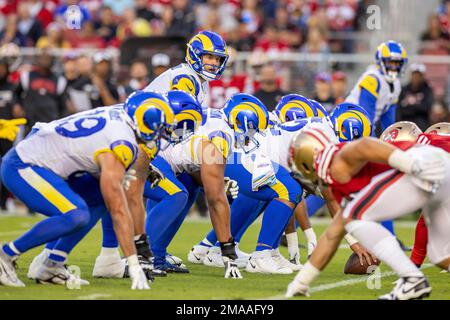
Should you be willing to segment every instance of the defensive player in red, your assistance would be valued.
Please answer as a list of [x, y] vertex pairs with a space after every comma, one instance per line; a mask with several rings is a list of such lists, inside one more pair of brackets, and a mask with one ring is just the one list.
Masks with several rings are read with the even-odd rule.
[[[408, 122], [401, 122], [388, 127], [383, 133], [381, 137], [382, 140], [387, 142], [392, 141], [416, 141], [421, 144], [427, 144], [441, 148], [450, 154], [450, 123], [444, 122], [438, 123], [431, 126], [424, 133], [420, 133], [420, 130], [414, 123]], [[422, 265], [426, 257], [427, 253], [428, 233], [423, 214], [421, 214], [416, 226], [415, 233], [415, 239], [413, 248], [410, 259], [418, 268]]]
[[450, 160], [445, 152], [432, 146], [422, 146], [409, 142], [389, 144], [373, 138], [365, 138], [349, 143], [332, 144], [330, 138], [318, 128], [302, 131], [294, 140], [291, 154], [296, 168], [303, 176], [321, 187], [323, 192], [329, 193], [342, 208], [320, 240], [310, 259], [288, 287], [286, 296], [291, 297], [296, 294], [309, 295], [309, 286], [330, 261], [346, 231], [351, 233], [365, 247], [374, 255], [393, 269], [400, 277], [394, 290], [379, 299], [418, 299], [429, 295], [431, 288], [422, 272], [404, 254], [395, 238], [384, 228], [376, 222], [399, 217], [423, 208], [430, 229], [429, 254], [431, 262], [445, 269], [450, 267], [450, 237], [448, 233], [450, 226], [450, 203], [447, 196], [450, 188]]

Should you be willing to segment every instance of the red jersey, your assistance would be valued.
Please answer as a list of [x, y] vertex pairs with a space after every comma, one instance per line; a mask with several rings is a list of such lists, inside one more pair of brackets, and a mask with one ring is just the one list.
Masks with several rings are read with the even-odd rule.
[[209, 82], [209, 90], [210, 98], [209, 107], [219, 109], [223, 108], [227, 100], [234, 94], [238, 93], [245, 92], [247, 77], [246, 75], [235, 75], [228, 79], [222, 78], [217, 80], [213, 80]]
[[421, 133], [417, 139], [417, 143], [422, 144], [427, 144], [440, 148], [449, 153], [450, 153], [450, 136], [446, 135], [442, 135], [430, 133]]
[[[337, 202], [340, 203], [343, 198], [351, 199], [350, 195], [358, 192], [370, 183], [373, 177], [379, 174], [392, 169], [389, 165], [369, 162], [348, 182], [344, 184], [338, 182], [333, 179], [330, 174], [330, 167], [333, 159], [337, 152], [341, 150], [345, 146], [345, 142], [336, 145], [332, 145], [326, 148], [318, 154], [315, 165], [317, 174], [330, 188]], [[403, 150], [407, 150], [416, 144], [412, 142], [399, 141], [401, 142], [392, 142], [395, 146]]]

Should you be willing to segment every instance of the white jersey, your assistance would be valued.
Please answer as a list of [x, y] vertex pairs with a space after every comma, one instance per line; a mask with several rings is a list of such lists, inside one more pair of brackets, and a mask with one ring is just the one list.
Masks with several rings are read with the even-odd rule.
[[156, 91], [162, 93], [166, 93], [171, 90], [175, 89], [182, 90], [189, 93], [196, 98], [199, 103], [205, 108], [209, 107], [202, 105], [209, 100], [208, 96], [209, 92], [209, 88], [208, 81], [204, 81], [202, 82], [198, 74], [186, 63], [183, 63], [166, 71], [153, 80], [143, 91]]
[[327, 130], [329, 136], [336, 136], [330, 124], [326, 118], [307, 118], [292, 121], [277, 125], [270, 129], [266, 130], [266, 134], [262, 141], [260, 148], [264, 154], [268, 156], [272, 162], [281, 166], [290, 171], [288, 163], [289, 155], [289, 150], [290, 144], [294, 137], [304, 129], [313, 126], [320, 126], [323, 130]]
[[[355, 86], [345, 100], [345, 102], [353, 103], [361, 106], [365, 109], [369, 111], [369, 108], [375, 107], [375, 117], [373, 121], [374, 124], [379, 121], [381, 116], [388, 110], [390, 106], [397, 103], [401, 90], [401, 84], [399, 79], [397, 79], [390, 85], [381, 73], [376, 66], [369, 66], [368, 68], [361, 76], [358, 80]], [[360, 97], [361, 92], [361, 88], [363, 88], [376, 98], [376, 102], [375, 106], [370, 106], [364, 99]]]
[[138, 145], [133, 128], [133, 123], [122, 107], [103, 107], [78, 113], [68, 117], [48, 123], [36, 123], [31, 134], [17, 145], [16, 151], [23, 162], [35, 165], [50, 170], [64, 179], [68, 178], [73, 172], [84, 171], [98, 177], [100, 169], [95, 157], [104, 152], [112, 152], [127, 170], [135, 161], [138, 151]]
[[223, 111], [215, 109], [207, 109], [207, 117], [204, 125], [200, 126], [194, 134], [185, 140], [175, 145], [172, 145], [163, 151], [160, 151], [159, 155], [168, 162], [175, 173], [190, 172], [200, 171], [201, 158], [199, 145], [201, 141], [205, 139], [210, 141], [216, 146], [226, 160], [231, 154], [231, 149], [234, 144], [234, 133], [228, 124]]

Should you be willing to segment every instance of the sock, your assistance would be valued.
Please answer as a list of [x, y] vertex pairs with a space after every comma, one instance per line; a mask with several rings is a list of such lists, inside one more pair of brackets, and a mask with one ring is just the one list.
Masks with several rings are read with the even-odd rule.
[[307, 212], [309, 217], [310, 217], [316, 214], [319, 210], [321, 208], [325, 205], [325, 202], [321, 197], [313, 195], [309, 195], [305, 200], [306, 202]]
[[[52, 247], [51, 256], [50, 254], [49, 258], [55, 261], [64, 261], [67, 256], [73, 249], [92, 229], [103, 216], [109, 215], [108, 211], [105, 205], [103, 203], [94, 207], [89, 207], [90, 217], [89, 223], [80, 230], [70, 235], [61, 238], [54, 242], [55, 243]], [[117, 250], [116, 248], [113, 249]]]
[[64, 263], [66, 260], [68, 255], [66, 252], [58, 250], [52, 250], [49, 256], [49, 259], [55, 262], [57, 262]]
[[55, 241], [49, 242], [45, 247], [47, 250], [48, 248], [50, 252], [52, 249], [53, 249], [57, 242], [57, 240]]
[[421, 215], [417, 223], [415, 231], [415, 240], [410, 259], [417, 266], [422, 265], [426, 257], [427, 253], [428, 233], [426, 224], [423, 215]]
[[378, 223], [371, 221], [354, 220], [346, 224], [345, 229], [350, 233], [370, 252], [393, 269], [399, 277], [407, 277], [411, 276], [415, 277], [419, 277], [423, 276], [422, 272], [414, 265], [401, 249], [396, 238], [391, 233]]
[[270, 202], [270, 203], [267, 207], [264, 214], [261, 228], [258, 239], [258, 244], [255, 251], [258, 251], [276, 248], [278, 246], [280, 238], [286, 227], [292, 214], [294, 209], [285, 204], [275, 199]]
[[114, 229], [113, 224], [113, 222], [110, 214], [107, 214], [102, 217], [102, 232], [103, 236], [102, 243], [102, 247], [107, 248], [117, 248], [119, 245]]
[[308, 261], [298, 273], [295, 278], [295, 282], [296, 281], [308, 286], [320, 275], [320, 270], [318, 269]]
[[101, 249], [100, 255], [103, 256], [112, 256], [119, 255], [119, 251], [118, 247], [115, 248], [103, 247]]
[[165, 197], [149, 210], [147, 208], [146, 231], [149, 237], [151, 248], [155, 256], [165, 257], [167, 253], [167, 247], [173, 237], [173, 233], [167, 231], [171, 224], [176, 223], [176, 220], [183, 210], [186, 204], [188, 196], [186, 192], [178, 192], [176, 193]]
[[5, 244], [2, 248], [4, 253], [11, 257], [15, 257], [20, 255], [21, 253], [15, 246], [13, 242], [9, 242], [11, 243]]
[[298, 244], [298, 237], [297, 232], [292, 232], [294, 233], [290, 233], [286, 234], [286, 238], [288, 247], [289, 259], [291, 262], [294, 258], [297, 264], [298, 262], [299, 264], [300, 254]]
[[78, 208], [62, 215], [53, 216], [39, 222], [29, 231], [15, 241], [14, 244], [18, 251], [23, 253], [35, 247], [55, 240], [67, 235], [74, 233], [84, 227], [90, 221], [90, 212], [86, 209], [80, 209]]
[[312, 227], [307, 229], [306, 229], [303, 231], [306, 238], [309, 244], [309, 242], [317, 241], [316, 235]]
[[393, 220], [389, 220], [385, 221], [382, 221], [381, 223], [389, 232], [395, 236], [395, 232], [394, 227]]

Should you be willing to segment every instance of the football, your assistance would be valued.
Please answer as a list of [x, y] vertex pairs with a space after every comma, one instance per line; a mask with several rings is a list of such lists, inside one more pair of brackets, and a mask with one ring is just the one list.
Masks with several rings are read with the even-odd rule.
[[373, 272], [380, 263], [379, 259], [375, 264], [369, 265], [365, 259], [364, 258], [364, 263], [362, 266], [360, 263], [358, 255], [356, 253], [352, 253], [348, 259], [344, 268], [344, 274], [354, 274], [358, 275], [369, 274]]

